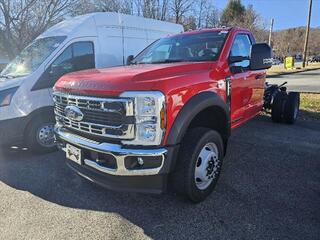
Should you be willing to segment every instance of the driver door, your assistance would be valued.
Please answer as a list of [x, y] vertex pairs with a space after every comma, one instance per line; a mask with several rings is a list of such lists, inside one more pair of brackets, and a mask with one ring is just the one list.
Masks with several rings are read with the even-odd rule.
[[247, 118], [247, 111], [250, 106], [252, 100], [253, 94], [253, 89], [252, 76], [251, 72], [249, 68], [250, 64], [249, 57], [250, 57], [251, 47], [252, 43], [249, 35], [244, 33], [240, 33], [235, 36], [232, 47], [230, 52], [229, 57], [241, 57], [247, 60], [238, 61], [229, 65], [231, 73], [231, 84], [232, 88], [231, 93], [231, 122], [232, 126], [237, 126], [244, 122]]

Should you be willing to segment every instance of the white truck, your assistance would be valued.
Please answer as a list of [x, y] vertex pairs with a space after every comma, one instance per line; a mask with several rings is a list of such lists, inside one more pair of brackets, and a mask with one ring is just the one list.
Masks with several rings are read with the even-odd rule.
[[48, 152], [55, 149], [53, 130], [55, 121], [53, 111], [52, 88], [57, 80], [64, 74], [87, 69], [100, 68], [124, 65], [128, 56], [135, 55], [157, 39], [165, 36], [182, 32], [184, 28], [180, 25], [151, 19], [115, 13], [92, 13], [63, 21], [52, 27], [38, 37], [17, 56], [0, 74], [0, 145], [12, 144], [24, 140], [28, 147], [32, 150], [40, 152]]

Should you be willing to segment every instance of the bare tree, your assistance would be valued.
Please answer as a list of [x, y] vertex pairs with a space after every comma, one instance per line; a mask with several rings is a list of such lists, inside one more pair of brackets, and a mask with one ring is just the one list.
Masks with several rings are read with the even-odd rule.
[[142, 8], [143, 16], [147, 18], [154, 18], [155, 20], [156, 16], [156, 0], [144, 0], [143, 3]]
[[[41, 33], [56, 23], [64, 19], [65, 16], [74, 16], [94, 12], [102, 12], [106, 11], [117, 12], [140, 16], [183, 24], [186, 29], [204, 28], [220, 26], [219, 20], [220, 14], [213, 4], [213, 0], [103, 0], [0, 0], [0, 51], [11, 58]], [[250, 6], [242, 6], [239, 0], [231, 1], [239, 11], [230, 11], [230, 6], [223, 11], [224, 19], [228, 21], [228, 25], [233, 26], [238, 26], [250, 29], [254, 34], [258, 41], [267, 41], [266, 24], [257, 12]], [[302, 49], [301, 45], [304, 34], [300, 29], [277, 32], [274, 38], [274, 47], [278, 54], [282, 56], [298, 53]], [[320, 29], [314, 29], [310, 35], [310, 54], [319, 54]]]
[[128, 0], [95, 0], [96, 8], [98, 11], [109, 12], [116, 12], [128, 14], [132, 13], [132, 2]]
[[95, 12], [115, 12], [134, 15], [134, 6], [136, 2], [141, 0], [77, 0], [76, 3], [71, 6], [70, 7], [70, 12], [72, 16], [82, 15], [85, 14]]
[[[277, 56], [282, 57], [298, 55], [302, 54], [304, 40], [305, 34], [305, 27], [301, 27], [297, 28], [293, 28], [274, 32], [274, 38], [273, 45]], [[312, 56], [320, 54], [320, 49], [319, 45], [320, 39], [320, 28], [310, 28], [310, 32], [309, 55]]]
[[135, 1], [135, 5], [137, 8], [137, 15], [139, 16], [141, 15], [147, 18], [151, 18], [161, 20], [166, 20], [168, 16], [168, 8], [169, 0], [137, 0]]
[[69, 6], [69, 12], [71, 15], [72, 16], [76, 16], [85, 14], [90, 13], [96, 12], [98, 11], [97, 6], [95, 2], [95, 0], [78, 0], [73, 4]]
[[135, 9], [136, 9], [136, 14], [137, 16], [141, 16], [143, 11], [143, 7], [144, 3], [143, 5], [143, 0], [133, 0], [133, 4]]
[[159, 18], [157, 19], [161, 20], [165, 20], [169, 17], [167, 16], [168, 14], [169, 0], [164, 0], [160, 1], [158, 0], [159, 12]]
[[30, 42], [49, 27], [63, 19], [63, 16], [69, 5], [74, 0], [0, 0], [0, 40], [3, 46], [4, 50], [10, 58], [14, 57], [16, 53], [20, 51]]
[[219, 23], [219, 14], [218, 10], [214, 7], [213, 2], [214, 1], [208, 0], [199, 0], [198, 3], [197, 7], [198, 11], [197, 10], [195, 14], [197, 15], [198, 22], [197, 27], [200, 28], [205, 28], [216, 27]]
[[173, 17], [175, 21], [175, 23], [182, 23], [185, 16], [191, 9], [193, 5], [193, 2], [190, 0], [172, 0], [171, 6], [171, 10], [173, 14]]

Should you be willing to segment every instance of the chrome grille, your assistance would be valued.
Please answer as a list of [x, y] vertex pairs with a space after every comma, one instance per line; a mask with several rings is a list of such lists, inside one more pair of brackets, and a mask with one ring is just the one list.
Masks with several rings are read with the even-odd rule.
[[[104, 137], [120, 139], [134, 139], [134, 132], [133, 101], [129, 99], [104, 98], [96, 97], [81, 96], [55, 92], [54, 97], [55, 112], [57, 123], [64, 126], [69, 129]], [[83, 118], [81, 121], [77, 121], [67, 118], [65, 114], [65, 108], [68, 106], [75, 106], [79, 108], [83, 114]]]

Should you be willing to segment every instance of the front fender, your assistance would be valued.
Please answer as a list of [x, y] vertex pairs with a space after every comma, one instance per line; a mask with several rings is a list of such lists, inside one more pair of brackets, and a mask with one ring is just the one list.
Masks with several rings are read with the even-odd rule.
[[231, 131], [230, 128], [230, 117], [229, 108], [225, 101], [217, 94], [213, 92], [201, 92], [190, 99], [183, 107], [178, 114], [169, 132], [167, 140], [165, 145], [175, 145], [180, 144], [183, 138], [186, 133], [189, 126], [192, 121], [197, 114], [206, 109], [210, 107], [217, 107], [221, 109], [225, 114], [227, 120], [226, 127], [227, 125], [226, 133], [226, 137], [229, 137]]

